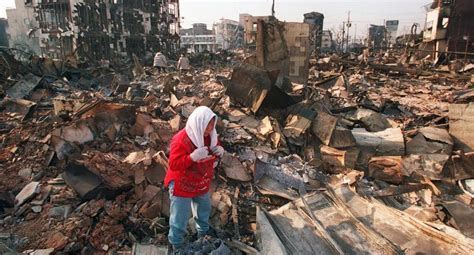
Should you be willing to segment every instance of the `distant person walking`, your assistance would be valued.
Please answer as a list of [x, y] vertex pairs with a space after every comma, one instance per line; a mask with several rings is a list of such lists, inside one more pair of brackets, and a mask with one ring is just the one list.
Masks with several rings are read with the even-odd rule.
[[154, 58], [154, 62], [153, 64], [154, 68], [158, 69], [159, 72], [165, 72], [168, 65], [167, 64], [167, 60], [165, 56], [159, 51], [158, 51], [155, 56]]
[[179, 59], [178, 61], [177, 68], [181, 73], [185, 73], [189, 71], [191, 68], [191, 64], [190, 66], [189, 60], [184, 53], [183, 53]]

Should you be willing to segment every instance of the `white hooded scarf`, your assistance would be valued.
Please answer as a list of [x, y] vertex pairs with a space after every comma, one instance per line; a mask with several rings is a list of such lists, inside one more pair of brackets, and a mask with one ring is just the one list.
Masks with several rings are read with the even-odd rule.
[[[217, 123], [217, 117], [215, 113], [209, 108], [205, 106], [199, 106], [192, 112], [187, 121], [185, 128], [186, 133], [194, 145], [198, 148], [205, 147], [204, 137], [204, 133], [207, 126], [212, 118], [216, 118]], [[210, 136], [211, 139], [210, 148], [214, 148], [217, 144], [217, 133], [215, 127], [215, 123]]]

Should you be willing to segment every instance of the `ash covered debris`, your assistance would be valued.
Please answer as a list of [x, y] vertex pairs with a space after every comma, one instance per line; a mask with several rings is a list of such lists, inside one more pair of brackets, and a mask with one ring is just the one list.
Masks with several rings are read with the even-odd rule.
[[[248, 20], [257, 24], [255, 52], [237, 51], [190, 55], [192, 69], [186, 72], [160, 72], [143, 63], [144, 55], [136, 54], [133, 62], [121, 61], [86, 63], [74, 58], [62, 60], [27, 55], [19, 50], [2, 49], [0, 60], [9, 64], [1, 68], [0, 142], [0, 251], [39, 254], [166, 254], [170, 200], [162, 182], [168, 168], [169, 142], [172, 136], [183, 127], [191, 113], [197, 106], [206, 105], [219, 115], [217, 129], [226, 152], [217, 168], [211, 188], [211, 235], [199, 239], [194, 224], [189, 224], [187, 242], [182, 254], [304, 254], [387, 253], [470, 254], [474, 252], [472, 223], [474, 190], [473, 111], [473, 70], [468, 62], [454, 59], [443, 64], [413, 55], [411, 63], [404, 63], [405, 49], [366, 51], [360, 54], [308, 54], [309, 46], [297, 52], [295, 44], [310, 45], [313, 31], [308, 24], [280, 22], [275, 18], [257, 18]], [[170, 56], [173, 49], [161, 51]]]

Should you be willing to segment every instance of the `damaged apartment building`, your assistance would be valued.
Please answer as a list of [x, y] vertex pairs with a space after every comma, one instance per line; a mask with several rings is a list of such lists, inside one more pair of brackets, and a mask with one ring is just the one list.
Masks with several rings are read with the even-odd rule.
[[[63, 58], [74, 53], [79, 59], [97, 61], [103, 59], [108, 59], [137, 56], [144, 57], [160, 50], [172, 55], [178, 52], [179, 46], [179, 0], [17, 0], [17, 9], [26, 9], [29, 14], [32, 9], [35, 18], [33, 24], [28, 27], [29, 32], [23, 31], [39, 41], [40, 54], [56, 58]], [[12, 15], [16, 15], [15, 11], [11, 11]]]
[[451, 57], [467, 57], [468, 55], [472, 58], [474, 49], [473, 45], [474, 39], [474, 1], [470, 0], [434, 0], [427, 9], [425, 29], [423, 33], [423, 42], [422, 49], [428, 54], [437, 58], [446, 53]]

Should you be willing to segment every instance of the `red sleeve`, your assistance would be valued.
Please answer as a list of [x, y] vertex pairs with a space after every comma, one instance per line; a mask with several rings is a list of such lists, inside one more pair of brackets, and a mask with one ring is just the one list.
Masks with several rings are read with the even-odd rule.
[[170, 145], [169, 167], [170, 170], [175, 171], [184, 170], [188, 169], [191, 165], [192, 164], [192, 160], [188, 152], [189, 148], [188, 148], [178, 139], [173, 139]]

